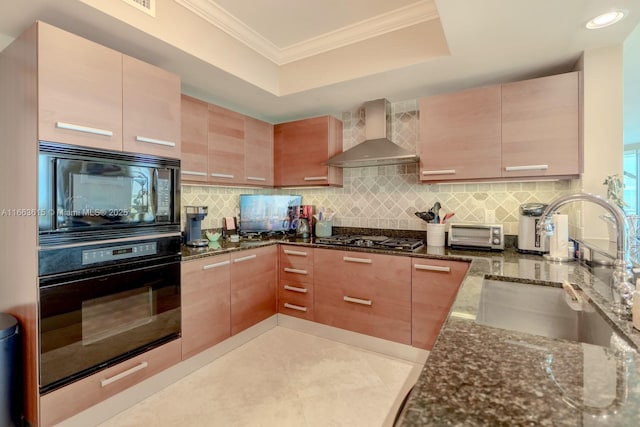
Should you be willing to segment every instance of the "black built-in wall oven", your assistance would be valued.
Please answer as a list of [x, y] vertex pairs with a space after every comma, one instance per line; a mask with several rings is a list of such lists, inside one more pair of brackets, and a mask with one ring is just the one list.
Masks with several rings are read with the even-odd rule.
[[180, 160], [152, 156], [99, 150], [40, 141], [38, 176], [39, 252], [39, 358], [40, 392], [46, 393], [179, 337], [181, 329], [180, 298]]

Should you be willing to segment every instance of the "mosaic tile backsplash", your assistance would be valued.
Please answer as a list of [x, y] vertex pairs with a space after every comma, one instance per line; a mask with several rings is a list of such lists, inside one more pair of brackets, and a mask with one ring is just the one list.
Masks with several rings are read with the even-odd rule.
[[[203, 228], [220, 228], [223, 217], [238, 215], [239, 194], [302, 194], [304, 203], [333, 210], [336, 214], [334, 218], [334, 226], [411, 230], [426, 230], [426, 223], [415, 216], [414, 212], [429, 210], [437, 200], [442, 206], [441, 215], [445, 212], [456, 212], [450, 222], [478, 222], [503, 223], [505, 234], [518, 234], [518, 209], [521, 203], [536, 202], [547, 202], [572, 190], [572, 180], [500, 183], [420, 184], [417, 164], [344, 169], [344, 184], [342, 188], [317, 188], [296, 190], [232, 188], [186, 185], [182, 186], [182, 205], [205, 205], [209, 207], [209, 214], [203, 221]], [[417, 101], [392, 103], [392, 141], [411, 151], [416, 152], [418, 137], [418, 114]], [[343, 143], [344, 150], [364, 141], [364, 109], [341, 114], [344, 126]]]

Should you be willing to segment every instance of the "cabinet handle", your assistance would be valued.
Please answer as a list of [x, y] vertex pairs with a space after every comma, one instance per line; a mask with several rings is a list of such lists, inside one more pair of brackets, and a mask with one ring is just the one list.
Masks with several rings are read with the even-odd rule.
[[343, 296], [343, 300], [346, 302], [349, 302], [363, 305], [372, 306], [372, 300], [367, 300], [356, 298], [351, 297], [347, 296]]
[[361, 258], [353, 257], [343, 256], [343, 260], [347, 262], [354, 262], [359, 263], [372, 264], [372, 259]]
[[229, 260], [225, 260], [225, 261], [218, 262], [216, 263], [210, 264], [203, 266], [203, 270], [206, 270], [223, 266], [231, 264]]
[[234, 263], [246, 261], [253, 259], [254, 259], [258, 256], [254, 254], [252, 255], [251, 255], [239, 258], [233, 260], [234, 262]]
[[284, 303], [284, 307], [287, 308], [299, 311], [306, 312], [307, 312], [307, 308], [305, 307], [300, 306], [288, 303]]
[[423, 176], [424, 175], [431, 175], [450, 174], [456, 174], [456, 170], [454, 169], [448, 169], [444, 170], [425, 170], [421, 172]]
[[550, 167], [549, 166], [545, 164], [540, 164], [542, 165], [535, 165], [513, 166], [509, 166], [505, 167], [505, 171], [519, 171], [546, 170]]
[[450, 272], [452, 268], [444, 266], [425, 265], [419, 264], [415, 264], [415, 269], [418, 270], [434, 271], [443, 272]]
[[183, 175], [202, 176], [206, 177], [208, 173], [204, 172], [192, 171], [185, 170], [181, 170], [181, 174]]
[[285, 267], [284, 270], [286, 272], [297, 274], [305, 275], [308, 274], [307, 270], [303, 270], [290, 268]]
[[137, 142], [141, 142], [164, 146], [175, 147], [176, 143], [171, 141], [167, 141], [158, 139], [150, 138], [142, 136], [136, 136], [136, 140]]
[[148, 362], [144, 361], [133, 367], [109, 378], [101, 380], [101, 387], [105, 387], [124, 378], [137, 372], [148, 367]]
[[285, 254], [299, 256], [303, 256], [305, 257], [309, 254], [306, 252], [290, 250], [285, 249], [284, 252]]
[[85, 126], [62, 122], [56, 122], [56, 127], [62, 129], [93, 134], [97, 135], [113, 137], [113, 133], [112, 131], [96, 128], [89, 127]]
[[328, 177], [326, 176], [313, 176], [311, 177], [304, 177], [304, 181], [323, 181], [328, 179]]
[[295, 287], [288, 285], [284, 285], [284, 289], [287, 290], [300, 293], [307, 293], [308, 291], [308, 289], [304, 288]]
[[234, 178], [234, 175], [230, 174], [214, 173], [210, 173], [211, 177], [223, 178], [232, 179]]
[[257, 181], [266, 182], [266, 178], [262, 177], [257, 177], [249, 176], [248, 175], [247, 180]]

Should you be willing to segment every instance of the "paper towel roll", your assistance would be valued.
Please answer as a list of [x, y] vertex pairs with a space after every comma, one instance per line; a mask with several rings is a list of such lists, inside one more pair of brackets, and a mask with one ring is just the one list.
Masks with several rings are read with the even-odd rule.
[[554, 226], [554, 233], [550, 238], [550, 248], [549, 256], [556, 258], [566, 258], [568, 253], [568, 215], [560, 214], [552, 215], [552, 222]]

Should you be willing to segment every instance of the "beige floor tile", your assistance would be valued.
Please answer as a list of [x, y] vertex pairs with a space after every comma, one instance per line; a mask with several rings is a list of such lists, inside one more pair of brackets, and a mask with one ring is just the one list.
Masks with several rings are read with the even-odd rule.
[[415, 365], [371, 352], [285, 328], [276, 327], [168, 387], [104, 423], [100, 427], [178, 426], [299, 427], [323, 426], [366, 427], [383, 425], [404, 389]]

